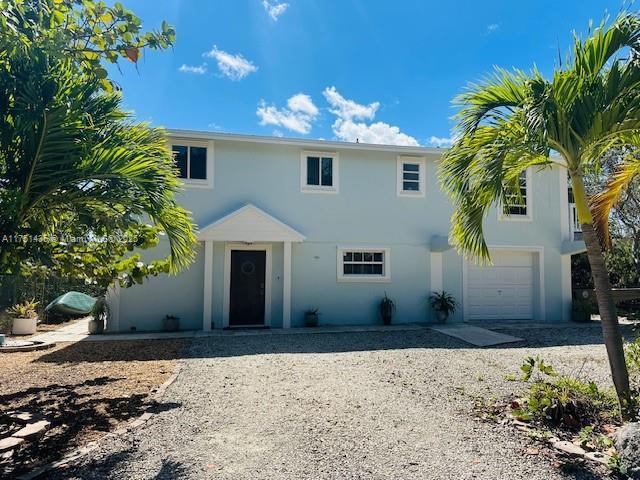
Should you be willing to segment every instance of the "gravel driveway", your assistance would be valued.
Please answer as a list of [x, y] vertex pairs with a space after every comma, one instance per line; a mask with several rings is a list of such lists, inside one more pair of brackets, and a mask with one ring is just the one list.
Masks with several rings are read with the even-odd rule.
[[139, 429], [106, 443], [78, 464], [60, 473], [58, 478], [161, 479], [376, 479], [380, 478], [431, 479], [527, 479], [594, 478], [585, 473], [565, 475], [542, 456], [526, 456], [527, 442], [523, 435], [503, 426], [478, 420], [472, 415], [473, 398], [501, 396], [519, 388], [519, 384], [505, 380], [505, 374], [517, 374], [523, 356], [538, 353], [562, 371], [588, 374], [590, 378], [606, 383], [607, 366], [598, 328], [553, 329], [506, 331], [527, 339], [526, 345], [479, 350], [431, 331], [217, 337], [195, 340], [178, 380], [165, 392], [166, 409]]

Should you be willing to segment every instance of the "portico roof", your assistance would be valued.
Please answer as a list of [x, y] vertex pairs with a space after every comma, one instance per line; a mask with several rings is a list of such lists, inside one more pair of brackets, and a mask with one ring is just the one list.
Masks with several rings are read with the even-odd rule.
[[210, 224], [199, 231], [196, 238], [200, 241], [232, 241], [253, 243], [258, 242], [301, 242], [305, 240], [305, 236], [286, 224], [252, 204], [249, 203], [242, 207]]

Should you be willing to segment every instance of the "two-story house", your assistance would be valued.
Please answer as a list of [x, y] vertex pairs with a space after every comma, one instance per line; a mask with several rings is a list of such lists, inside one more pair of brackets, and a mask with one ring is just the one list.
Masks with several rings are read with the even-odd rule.
[[[570, 255], [585, 249], [573, 232], [566, 171], [556, 168], [522, 173], [520, 198], [512, 205], [496, 207], [485, 220], [485, 233], [494, 264], [482, 268], [462, 258], [448, 243], [452, 205], [440, 189], [436, 171], [443, 149], [365, 144], [172, 130], [169, 139], [185, 188], [177, 200], [192, 212], [198, 227], [197, 260], [179, 276], [158, 276], [130, 289], [114, 289], [110, 295], [112, 318], [108, 327], [111, 331], [160, 330], [165, 314], [180, 316], [181, 329], [213, 329], [244, 326], [294, 327], [303, 325], [304, 310], [319, 308], [321, 325], [379, 324], [378, 304], [385, 293], [397, 303], [395, 323], [429, 322], [436, 318], [427, 301], [430, 291], [444, 290], [452, 294], [461, 305], [451, 321], [528, 320], [553, 323], [570, 319], [571, 290]], [[166, 253], [167, 245], [160, 244], [159, 251], [143, 252], [149, 259]]]

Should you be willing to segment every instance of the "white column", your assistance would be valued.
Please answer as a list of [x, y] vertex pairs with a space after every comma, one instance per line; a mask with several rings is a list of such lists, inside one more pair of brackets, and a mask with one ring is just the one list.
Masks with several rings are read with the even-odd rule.
[[290, 328], [291, 324], [291, 275], [292, 253], [292, 243], [286, 240], [284, 243], [283, 268], [283, 305], [282, 309], [283, 313], [283, 328]]
[[211, 331], [212, 316], [213, 294], [213, 242], [208, 239], [205, 243], [204, 270], [203, 295], [203, 312], [202, 327], [203, 331]]
[[430, 257], [430, 285], [431, 291], [443, 291], [443, 252], [431, 252]]

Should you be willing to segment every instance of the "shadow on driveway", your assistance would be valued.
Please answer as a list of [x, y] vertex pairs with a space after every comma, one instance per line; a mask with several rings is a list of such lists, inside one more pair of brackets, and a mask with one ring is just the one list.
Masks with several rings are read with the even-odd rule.
[[[141, 361], [186, 358], [232, 357], [238, 356], [288, 353], [326, 353], [410, 349], [476, 349], [480, 348], [429, 329], [403, 331], [399, 330], [358, 332], [323, 333], [315, 332], [291, 334], [222, 336], [198, 337], [191, 339], [191, 345], [185, 349], [167, 348], [173, 342], [190, 343], [184, 340], [139, 340], [134, 342], [144, 344], [144, 348], [130, 349], [126, 348], [102, 349], [99, 353], [91, 354], [92, 342], [79, 342], [71, 344], [67, 347], [41, 356], [37, 361], [61, 364], [75, 362], [80, 356], [84, 362], [121, 361]], [[598, 325], [587, 328], [568, 326], [562, 327], [524, 329], [520, 328], [493, 328], [496, 331], [523, 338], [521, 342], [491, 346], [483, 349], [517, 349], [521, 348], [603, 344], [602, 334]], [[633, 338], [632, 326], [620, 326], [626, 338]], [[121, 346], [126, 342], [100, 342]]]

